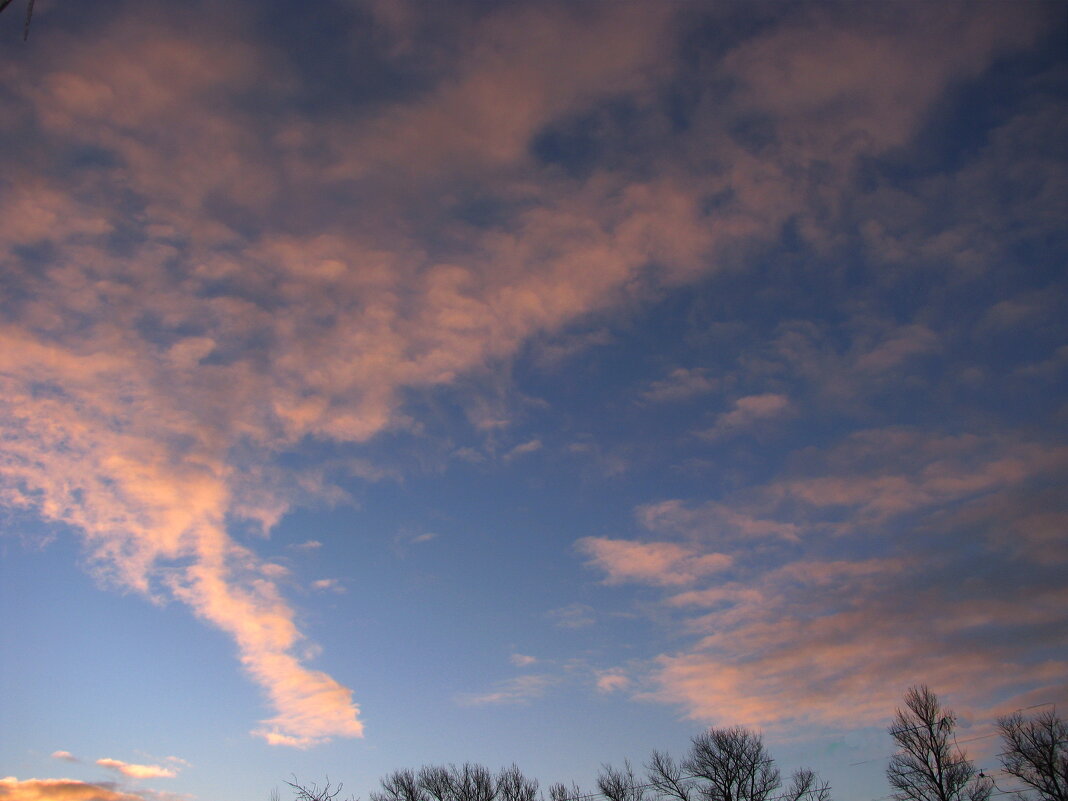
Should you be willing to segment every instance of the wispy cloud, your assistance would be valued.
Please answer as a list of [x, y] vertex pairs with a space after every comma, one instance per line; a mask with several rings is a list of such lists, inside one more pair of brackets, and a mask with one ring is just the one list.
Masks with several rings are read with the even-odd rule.
[[652, 383], [641, 395], [644, 400], [656, 403], [674, 402], [688, 400], [694, 397], [716, 392], [722, 383], [705, 368], [676, 368], [670, 372], [666, 378]]
[[790, 410], [790, 400], [784, 395], [772, 393], [758, 395], [746, 396], [735, 401], [732, 410], [719, 415], [711, 428], [698, 432], [701, 437], [712, 440], [747, 432], [757, 426], [788, 414]]
[[494, 689], [480, 693], [467, 693], [458, 695], [456, 699], [460, 705], [467, 706], [500, 705], [527, 704], [531, 701], [544, 695], [547, 689], [557, 681], [554, 677], [542, 674], [529, 674], [516, 677], [499, 683]]
[[596, 687], [599, 692], [604, 693], [609, 693], [621, 691], [631, 686], [631, 679], [619, 668], [596, 672]]
[[705, 575], [722, 572], [731, 566], [733, 560], [730, 556], [720, 553], [703, 553], [697, 549], [666, 542], [640, 542], [589, 537], [577, 541], [577, 547], [592, 558], [590, 563], [607, 573], [607, 583], [621, 583], [629, 581], [637, 581], [669, 586], [688, 584]]
[[131, 763], [109, 758], [96, 759], [95, 764], [118, 772], [128, 777], [140, 779], [155, 778], [174, 778], [177, 774], [176, 769], [168, 768], [158, 765], [151, 765]]
[[[637, 517], [652, 530], [681, 537], [685, 543], [632, 542], [617, 554], [609, 550], [589, 563], [612, 581], [636, 581], [666, 589], [663, 601], [677, 628], [693, 638], [688, 646], [659, 657], [649, 677], [656, 687], [643, 696], [679, 704], [695, 719], [776, 729], [792, 725], [827, 725], [839, 728], [883, 719], [904, 686], [924, 679], [972, 705], [1010, 692], [1022, 682], [1062, 693], [1065, 662], [1047, 654], [1050, 632], [1062, 620], [1066, 591], [1056, 575], [1065, 553], [1063, 538], [1036, 533], [1056, 524], [1056, 514], [1044, 526], [1034, 519], [1035, 539], [1016, 548], [994, 531], [1017, 530], [1029, 519], [1025, 500], [1068, 467], [1063, 448], [993, 438], [936, 436], [906, 429], [860, 431], [821, 452], [810, 448], [780, 477], [745, 492], [731, 532], [731, 502], [686, 505], [674, 500], [639, 508]], [[686, 561], [725, 553], [734, 560], [728, 576], [703, 581], [699, 571], [685, 570]], [[745, 524], [758, 527], [756, 542], [779, 543], [777, 548], [754, 549], [752, 535], [744, 535]], [[804, 557], [792, 546], [801, 539], [807, 544]], [[995, 575], [988, 567], [995, 556], [1001, 565]], [[594, 554], [588, 539], [578, 546]], [[997, 524], [985, 519], [996, 508]]]
[[572, 604], [567, 606], [551, 610], [547, 614], [557, 627], [567, 629], [578, 629], [593, 625], [596, 621], [593, 608], [584, 604]]
[[64, 761], [75, 763], [79, 762], [80, 760], [68, 751], [62, 750], [58, 750], [51, 753], [52, 758]]

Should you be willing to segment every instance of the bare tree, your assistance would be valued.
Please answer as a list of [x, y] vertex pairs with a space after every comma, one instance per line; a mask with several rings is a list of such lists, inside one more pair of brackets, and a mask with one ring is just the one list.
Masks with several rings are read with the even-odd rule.
[[646, 765], [648, 781], [660, 796], [664, 796], [682, 801], [690, 801], [694, 794], [694, 783], [691, 777], [685, 774], [681, 766], [669, 755], [655, 749]]
[[515, 764], [501, 770], [497, 778], [497, 790], [500, 801], [537, 801], [539, 782], [535, 779], [527, 778], [517, 766]]
[[894, 721], [888, 729], [899, 749], [891, 758], [886, 773], [888, 781], [895, 790], [894, 797], [898, 801], [985, 801], [991, 795], [992, 785], [988, 779], [978, 775], [974, 765], [956, 745], [953, 736], [956, 723], [952, 711], [942, 707], [935, 693], [923, 684], [909, 689], [904, 698], [906, 708], [897, 710]]
[[1055, 709], [1050, 709], [1030, 719], [1026, 719], [1018, 713], [1000, 718], [998, 724], [1002, 740], [1001, 764], [1004, 770], [1035, 790], [1043, 801], [1068, 801], [1068, 724], [1057, 716]]
[[482, 764], [466, 763], [461, 766], [424, 766], [416, 773], [409, 769], [396, 770], [380, 780], [381, 790], [370, 793], [370, 801], [538, 801], [538, 782], [525, 776], [516, 765], [502, 769], [496, 776]]
[[555, 783], [549, 786], [549, 795], [550, 801], [575, 801], [575, 799], [585, 799], [586, 795], [582, 789], [573, 781], [569, 787], [561, 783]]
[[489, 769], [482, 765], [474, 763], [465, 763], [460, 769], [452, 768], [451, 772], [453, 781], [453, 801], [495, 801], [498, 790], [497, 783]]
[[765, 747], [761, 735], [741, 727], [713, 728], [694, 737], [690, 753], [681, 765], [681, 769], [696, 781], [696, 788], [703, 801], [766, 801], [772, 792], [780, 786], [780, 773]]
[[800, 801], [804, 799], [808, 801], [830, 801], [830, 786], [828, 782], [822, 780], [816, 773], [809, 769], [799, 769], [792, 774], [791, 783], [781, 797], [785, 801]]
[[621, 770], [604, 763], [598, 776], [597, 785], [602, 795], [610, 801], [645, 801], [647, 786], [641, 783], [635, 775], [628, 759]]
[[452, 772], [446, 766], [424, 766], [420, 771], [418, 777], [418, 786], [430, 796], [435, 801], [452, 801], [454, 794]]
[[429, 801], [429, 795], [421, 785], [413, 771], [406, 769], [395, 771], [380, 780], [381, 790], [372, 792], [368, 795], [372, 801]]
[[[285, 781], [294, 790], [296, 801], [337, 801], [343, 786], [340, 782], [333, 787], [328, 777], [321, 789], [316, 783], [301, 785], [294, 776], [293, 781]], [[355, 796], [350, 796], [348, 801], [358, 801]]]

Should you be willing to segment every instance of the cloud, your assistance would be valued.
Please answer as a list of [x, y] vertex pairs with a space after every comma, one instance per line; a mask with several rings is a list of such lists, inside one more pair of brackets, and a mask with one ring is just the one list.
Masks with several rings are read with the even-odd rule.
[[735, 401], [733, 409], [718, 416], [712, 427], [698, 433], [703, 439], [714, 440], [748, 431], [760, 424], [787, 415], [790, 410], [790, 402], [786, 396], [772, 393], [758, 395], [746, 396]]
[[557, 682], [552, 676], [540, 674], [530, 674], [516, 677], [500, 683], [493, 690], [483, 693], [467, 693], [458, 695], [456, 701], [463, 706], [505, 705], [526, 704], [535, 699], [541, 697], [550, 686]]
[[630, 686], [631, 682], [630, 678], [620, 669], [610, 669], [612, 670], [596, 671], [596, 687], [599, 693], [610, 693], [623, 690]]
[[0, 799], [7, 801], [143, 801], [151, 796], [118, 790], [112, 783], [87, 783], [70, 779], [29, 779], [20, 781], [15, 777], [0, 778]]
[[75, 763], [79, 762], [80, 760], [68, 751], [62, 750], [58, 750], [51, 754], [52, 758]]
[[535, 438], [515, 446], [504, 455], [504, 460], [509, 461], [517, 457], [539, 451], [542, 447], [542, 443], [540, 439]]
[[177, 774], [176, 770], [158, 765], [148, 765], [129, 763], [109, 758], [96, 759], [95, 764], [111, 769], [131, 778], [141, 779], [152, 778], [174, 778]]
[[337, 593], [345, 593], [346, 591], [344, 587], [338, 579], [320, 579], [312, 582], [311, 586], [314, 590], [321, 591], [329, 591]]
[[302, 542], [289, 545], [288, 547], [294, 550], [305, 550], [309, 551], [316, 550], [322, 547], [323, 543], [317, 540], [309, 540]]
[[770, 539], [781, 539], [787, 541], [798, 541], [802, 529], [796, 524], [791, 522], [763, 518], [731, 505], [710, 501], [694, 506], [676, 499], [639, 506], [635, 511], [636, 517], [643, 526], [651, 531], [674, 533], [707, 542]]
[[517, 653], [513, 653], [510, 657], [512, 664], [518, 667], [526, 667], [538, 663], [538, 658], [531, 656]]
[[676, 402], [688, 400], [697, 396], [711, 393], [717, 391], [720, 386], [720, 381], [710, 375], [708, 370], [703, 368], [676, 368], [670, 372], [667, 378], [652, 383], [641, 395], [644, 400], [655, 403]]
[[572, 629], [584, 628], [592, 625], [596, 622], [593, 608], [584, 604], [571, 604], [571, 605], [548, 611], [547, 616], [554, 621], [554, 625], [559, 628]]
[[[843, 728], [879, 722], [894, 708], [904, 687], [923, 680], [970, 705], [978, 705], [1023, 680], [1052, 689], [1063, 687], [1064, 660], [1035, 660], [1018, 652], [1021, 642], [1042, 643], [1045, 631], [1061, 617], [1048, 605], [1063, 603], [1064, 591], [1046, 586], [1021, 597], [953, 599], [928, 587], [937, 574], [916, 564], [890, 560], [857, 563], [794, 564], [770, 573], [754, 585], [703, 599], [712, 611], [690, 622], [691, 631], [702, 634], [698, 648], [660, 657], [653, 677], [660, 687], [648, 696], [682, 705], [693, 718], [723, 724], [730, 722], [779, 730], [791, 725], [816, 725]], [[990, 646], [999, 631], [1017, 629], [1016, 643]], [[1044, 605], [1043, 612], [1030, 607], [1033, 600]]]
[[724, 571], [732, 565], [732, 558], [722, 553], [702, 553], [693, 548], [665, 542], [643, 543], [603, 538], [588, 537], [577, 541], [576, 546], [591, 557], [591, 564], [607, 573], [607, 583], [621, 583], [629, 581], [640, 581], [662, 585], [679, 585], [691, 583], [701, 576]]
[[[607, 581], [635, 581], [666, 590], [662, 602], [674, 629], [690, 642], [655, 659], [647, 678], [653, 687], [640, 697], [680, 705], [692, 719], [718, 724], [742, 724], [782, 732], [789, 726], [846, 728], [883, 721], [907, 686], [923, 680], [974, 709], [1027, 688], [1042, 687], [1054, 695], [1064, 690], [1065, 663], [1053, 645], [1062, 641], [1067, 595], [1059, 574], [1065, 558], [1064, 538], [1056, 534], [1062, 510], [1044, 494], [1068, 468], [1068, 455], [1060, 447], [995, 436], [941, 435], [904, 428], [858, 430], [823, 449], [808, 447], [782, 460], [780, 475], [721, 501], [689, 504], [674, 500], [637, 508], [635, 517], [651, 531], [684, 537], [684, 543], [630, 542], [622, 549], [582, 546]], [[675, 567], [677, 561], [722, 556], [733, 559], [729, 573], [704, 575]], [[793, 545], [805, 542], [803, 555]]]

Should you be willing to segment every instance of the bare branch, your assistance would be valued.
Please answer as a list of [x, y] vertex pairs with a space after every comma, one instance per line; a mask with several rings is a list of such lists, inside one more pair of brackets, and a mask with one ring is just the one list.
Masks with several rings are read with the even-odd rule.
[[765, 801], [781, 784], [780, 773], [764, 746], [761, 735], [740, 727], [713, 728], [693, 738], [691, 751], [680, 767], [698, 781], [698, 788], [703, 801]]
[[630, 761], [625, 761], [622, 770], [607, 764], [603, 765], [597, 780], [599, 791], [610, 801], [645, 801], [646, 791], [646, 786], [640, 783], [634, 773]]
[[1068, 801], [1068, 725], [1056, 715], [1055, 710], [1050, 709], [1028, 720], [1017, 713], [999, 719], [998, 724], [1002, 739], [1001, 763], [1005, 771], [1035, 790], [1043, 801]]
[[[333, 787], [328, 777], [321, 789], [315, 782], [309, 785], [301, 785], [294, 776], [292, 781], [285, 781], [296, 793], [295, 801], [335, 801], [340, 794], [343, 787], [342, 782]], [[359, 801], [355, 796], [350, 796], [348, 801]]]

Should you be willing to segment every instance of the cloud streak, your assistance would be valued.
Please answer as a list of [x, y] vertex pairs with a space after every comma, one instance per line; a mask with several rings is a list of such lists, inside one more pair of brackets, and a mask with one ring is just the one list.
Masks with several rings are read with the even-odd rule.
[[[628, 580], [664, 588], [663, 605], [692, 644], [678, 652], [661, 654], [648, 669], [653, 688], [640, 690], [639, 696], [679, 704], [696, 720], [757, 726], [781, 732], [792, 726], [848, 727], [882, 720], [907, 685], [924, 680], [977, 707], [1020, 686], [1045, 687], [1047, 694], [1063, 693], [1065, 662], [1049, 649], [1063, 643], [1063, 606], [1068, 596], [1056, 575], [1064, 545], [1043, 537], [1041, 548], [1011, 549], [1002, 537], [984, 537], [983, 509], [1000, 508], [1003, 521], [1028, 514], [1012, 500], [1064, 473], [1068, 460], [1063, 448], [980, 437], [935, 437], [901, 429], [860, 431], [816, 456], [810, 449], [785, 475], [743, 493], [736, 513], [730, 501], [691, 506], [672, 500], [639, 508], [637, 518], [654, 533], [682, 538], [682, 543], [633, 542], [618, 554], [609, 549], [589, 563], [613, 582]], [[732, 560], [727, 576], [680, 571], [678, 559], [720, 558], [722, 548]], [[732, 514], [754, 526], [752, 510], [761, 512], [757, 542], [743, 526], [723, 531]], [[578, 546], [591, 553], [599, 552], [582, 539]], [[777, 522], [781, 514], [803, 523]]]

